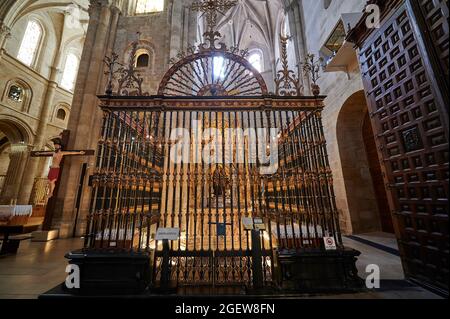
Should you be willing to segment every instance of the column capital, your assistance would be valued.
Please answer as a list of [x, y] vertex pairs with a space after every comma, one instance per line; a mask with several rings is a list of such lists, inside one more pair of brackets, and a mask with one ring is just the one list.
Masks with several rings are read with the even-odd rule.
[[3, 36], [5, 38], [10, 38], [11, 36], [11, 28], [9, 28], [5, 23], [4, 25], [3, 21], [0, 21], [0, 37]]
[[88, 10], [91, 15], [91, 11], [105, 7], [108, 7], [115, 10], [121, 11], [122, 3], [122, 1], [120, 0], [90, 0], [89, 10]]
[[122, 11], [118, 6], [114, 5], [112, 5], [111, 8], [112, 13], [115, 14], [120, 14]]

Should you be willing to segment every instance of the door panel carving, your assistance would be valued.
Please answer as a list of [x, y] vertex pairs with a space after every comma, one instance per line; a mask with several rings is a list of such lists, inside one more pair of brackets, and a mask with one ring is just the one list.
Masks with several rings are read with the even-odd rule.
[[[445, 107], [435, 96], [435, 91], [424, 63], [408, 12], [402, 5], [384, 24], [365, 41], [360, 51], [360, 59], [364, 84], [368, 97], [369, 110], [380, 155], [386, 176], [385, 180], [391, 200], [394, 217], [398, 230], [399, 239], [407, 275], [438, 286], [448, 290], [448, 139], [445, 118], [446, 114]], [[430, 3], [436, 4], [440, 1], [421, 1], [421, 5], [431, 18], [436, 10], [430, 7]], [[445, 45], [441, 45], [442, 57], [449, 54], [445, 52]], [[436, 23], [431, 24], [437, 30]]]

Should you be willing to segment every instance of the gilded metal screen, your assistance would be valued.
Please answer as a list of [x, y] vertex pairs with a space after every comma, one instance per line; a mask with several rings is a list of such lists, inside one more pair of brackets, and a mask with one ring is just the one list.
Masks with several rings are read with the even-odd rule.
[[244, 223], [250, 219], [260, 218], [263, 278], [265, 284], [272, 283], [277, 253], [283, 250], [308, 249], [322, 249], [323, 236], [334, 236], [337, 243], [341, 244], [330, 171], [321, 121], [321, 107], [261, 109], [249, 103], [249, 107], [206, 108], [194, 102], [183, 108], [170, 108], [140, 107], [138, 102], [128, 99], [126, 107], [104, 105], [105, 117], [98, 149], [96, 174], [92, 177], [93, 193], [85, 246], [98, 249], [146, 250], [154, 252], [154, 282], [157, 286], [161, 278], [161, 267], [163, 256], [163, 243], [154, 239], [158, 228], [180, 228], [180, 240], [170, 242], [170, 279], [179, 285], [202, 284], [235, 284], [252, 285], [252, 238]]

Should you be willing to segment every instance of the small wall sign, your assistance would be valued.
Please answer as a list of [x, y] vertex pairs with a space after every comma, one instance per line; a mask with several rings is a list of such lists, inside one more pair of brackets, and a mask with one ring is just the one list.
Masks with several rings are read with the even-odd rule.
[[245, 230], [252, 230], [254, 229], [253, 220], [252, 218], [244, 217], [242, 219], [242, 223], [244, 227]]
[[337, 248], [335, 240], [333, 237], [324, 237], [325, 250], [329, 251], [332, 250], [337, 250]]
[[266, 228], [262, 218], [254, 218], [253, 223], [254, 221], [254, 229], [259, 230], [265, 230]]
[[179, 240], [180, 234], [180, 229], [178, 228], [158, 228], [156, 234], [156, 240], [165, 240], [174, 241]]

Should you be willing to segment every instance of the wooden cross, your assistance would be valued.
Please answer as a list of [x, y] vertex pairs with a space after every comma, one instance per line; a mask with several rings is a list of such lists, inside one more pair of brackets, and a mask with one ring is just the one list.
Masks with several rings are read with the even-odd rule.
[[204, 0], [200, 2], [194, 2], [191, 7], [193, 11], [202, 12], [202, 16], [206, 14], [206, 18], [209, 31], [213, 31], [214, 28], [217, 24], [217, 17], [219, 12], [224, 16], [226, 12], [237, 4], [238, 0]]
[[95, 150], [63, 150], [64, 145], [67, 145], [69, 138], [69, 130], [64, 130], [58, 139], [53, 139], [56, 150], [54, 151], [32, 151], [30, 157], [53, 157], [52, 164], [48, 177], [50, 187], [48, 195], [48, 199], [43, 227], [43, 230], [50, 230], [58, 192], [60, 184], [60, 172], [62, 172], [64, 161], [64, 157], [69, 156], [91, 156], [95, 154]]

